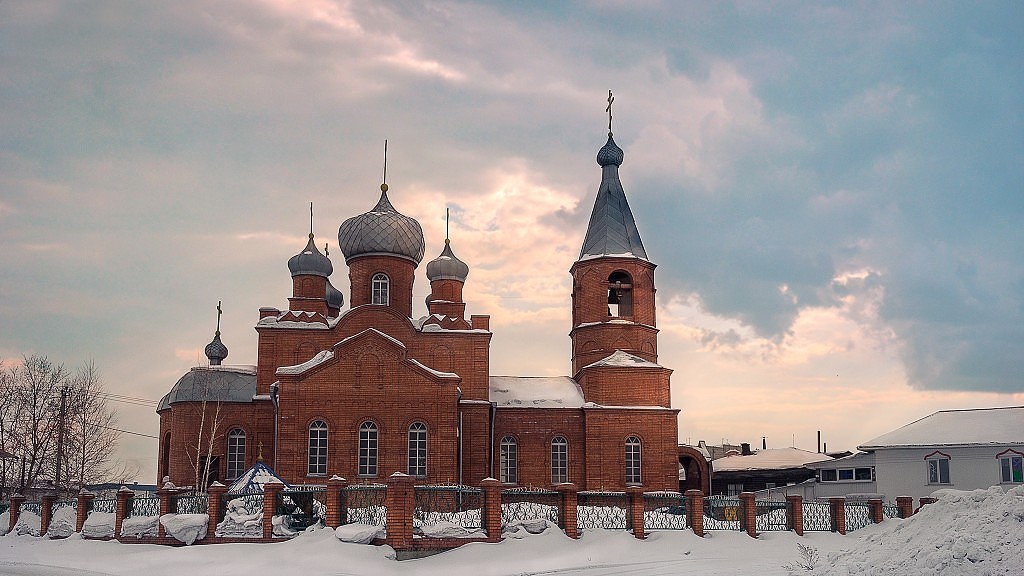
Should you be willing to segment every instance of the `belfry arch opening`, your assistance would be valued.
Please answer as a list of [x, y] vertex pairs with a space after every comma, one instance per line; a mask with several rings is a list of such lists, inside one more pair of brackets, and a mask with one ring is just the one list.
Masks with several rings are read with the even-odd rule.
[[633, 299], [632, 290], [633, 286], [631, 276], [623, 271], [616, 271], [611, 274], [608, 279], [608, 315], [611, 317], [631, 317], [633, 314]]

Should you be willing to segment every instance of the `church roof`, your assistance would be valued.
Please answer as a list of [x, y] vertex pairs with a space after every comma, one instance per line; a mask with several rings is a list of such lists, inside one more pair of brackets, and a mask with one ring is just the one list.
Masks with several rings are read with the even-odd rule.
[[426, 273], [428, 280], [432, 282], [438, 280], [454, 280], [465, 283], [469, 273], [469, 268], [467, 264], [462, 261], [452, 252], [449, 240], [446, 238], [444, 248], [441, 254], [436, 258], [428, 263], [426, 267]]
[[597, 156], [598, 163], [602, 166], [603, 174], [580, 255], [580, 260], [604, 256], [619, 256], [640, 258], [646, 260], [647, 256], [618, 175], [618, 167], [623, 159], [623, 154], [609, 133], [608, 141]]
[[227, 493], [230, 495], [260, 493], [264, 492], [264, 485], [275, 481], [282, 484], [287, 487], [288, 485], [268, 466], [261, 461], [257, 461], [254, 465], [240, 475], [229, 487]]
[[659, 364], [651, 362], [637, 356], [621, 350], [616, 350], [611, 354], [604, 358], [586, 366], [583, 368], [610, 367], [647, 368], [663, 368]]
[[304, 275], [313, 275], [325, 277], [329, 277], [333, 271], [333, 266], [329, 258], [319, 251], [315, 244], [313, 234], [310, 232], [308, 242], [303, 251], [289, 259], [288, 266], [291, 276]]
[[576, 381], [566, 376], [544, 377], [490, 376], [489, 381], [489, 399], [499, 407], [540, 408], [582, 408], [584, 401], [582, 391]]
[[195, 367], [181, 377], [166, 396], [162, 398], [157, 407], [157, 412], [169, 408], [171, 404], [179, 402], [202, 401], [219, 402], [252, 402], [256, 391], [256, 367], [249, 365], [221, 366]]
[[382, 192], [377, 205], [368, 212], [345, 220], [339, 228], [338, 236], [340, 248], [348, 261], [358, 256], [372, 254], [386, 254], [399, 256], [413, 261], [417, 264], [422, 260], [425, 250], [425, 242], [421, 226], [415, 219], [401, 214], [393, 207], [388, 198], [386, 185], [381, 185]]

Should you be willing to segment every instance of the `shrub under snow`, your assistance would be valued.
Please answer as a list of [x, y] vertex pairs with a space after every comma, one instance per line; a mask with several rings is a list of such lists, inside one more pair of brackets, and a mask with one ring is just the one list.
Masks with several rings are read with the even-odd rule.
[[166, 534], [188, 545], [190, 545], [197, 540], [205, 539], [209, 517], [207, 514], [167, 514], [160, 517], [160, 522], [164, 527]]
[[74, 507], [66, 506], [58, 509], [52, 516], [47, 532], [48, 538], [66, 538], [75, 532], [76, 518], [77, 511]]
[[14, 532], [19, 535], [26, 535], [40, 536], [41, 520], [40, 515], [22, 510], [19, 516]]
[[158, 536], [158, 531], [160, 516], [139, 516], [124, 519], [122, 523], [121, 536], [133, 536], [140, 538], [147, 536]]
[[83, 526], [82, 533], [83, 537], [98, 538], [112, 537], [114, 535], [115, 519], [115, 514], [111, 513], [92, 511], [89, 514]]

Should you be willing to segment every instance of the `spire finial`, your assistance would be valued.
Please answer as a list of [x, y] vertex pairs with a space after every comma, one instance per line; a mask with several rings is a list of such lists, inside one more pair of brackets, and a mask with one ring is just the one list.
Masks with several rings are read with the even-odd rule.
[[608, 126], [608, 133], [610, 138], [612, 135], [612, 105], [614, 101], [613, 91], [609, 90], [607, 100], [608, 105], [607, 106], [606, 111], [608, 114], [609, 121]]
[[311, 200], [310, 205], [310, 229], [309, 236], [311, 240], [314, 237], [313, 230], [313, 203]]
[[263, 463], [261, 462], [265, 461], [263, 459], [263, 443], [261, 440], [258, 445], [258, 451], [257, 462]]
[[221, 305], [222, 303], [219, 299], [217, 307], [217, 323], [216, 334], [219, 335], [220, 333], [220, 322], [222, 313], [222, 309]]
[[449, 230], [450, 208], [446, 207], [446, 227], [445, 242], [447, 245], [450, 241]]
[[386, 192], [388, 190], [387, 179], [387, 139], [385, 139], [384, 152], [383, 180], [380, 188], [382, 192]]
[[329, 256], [328, 248], [329, 244], [325, 242], [325, 256]]

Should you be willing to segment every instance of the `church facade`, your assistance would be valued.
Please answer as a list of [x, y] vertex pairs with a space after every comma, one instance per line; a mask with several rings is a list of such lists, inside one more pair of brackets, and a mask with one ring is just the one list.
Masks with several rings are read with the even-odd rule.
[[261, 458], [291, 484], [321, 484], [334, 474], [353, 482], [380, 483], [395, 471], [407, 474], [424, 484], [477, 484], [486, 477], [497, 478], [507, 486], [549, 487], [573, 481], [581, 490], [620, 490], [630, 485], [652, 490], [678, 490], [677, 411], [670, 406], [670, 370], [658, 364], [654, 264], [648, 259], [618, 176], [623, 154], [610, 133], [597, 158], [603, 174], [580, 255], [568, 270], [572, 276], [571, 377], [493, 376], [489, 372], [490, 328], [488, 315], [467, 315], [463, 293], [470, 267], [457, 258], [448, 239], [424, 269], [431, 289], [424, 314], [415, 315], [412, 288], [426, 247], [421, 225], [392, 206], [385, 183], [375, 207], [340, 224], [338, 243], [349, 269], [349, 306], [332, 282], [333, 263], [316, 245], [312, 232], [305, 248], [287, 262], [293, 282], [287, 309], [259, 309], [257, 366], [224, 366], [227, 351], [218, 334], [206, 349], [211, 365], [191, 369], [160, 402], [159, 480], [167, 477], [179, 486], [231, 480]]

